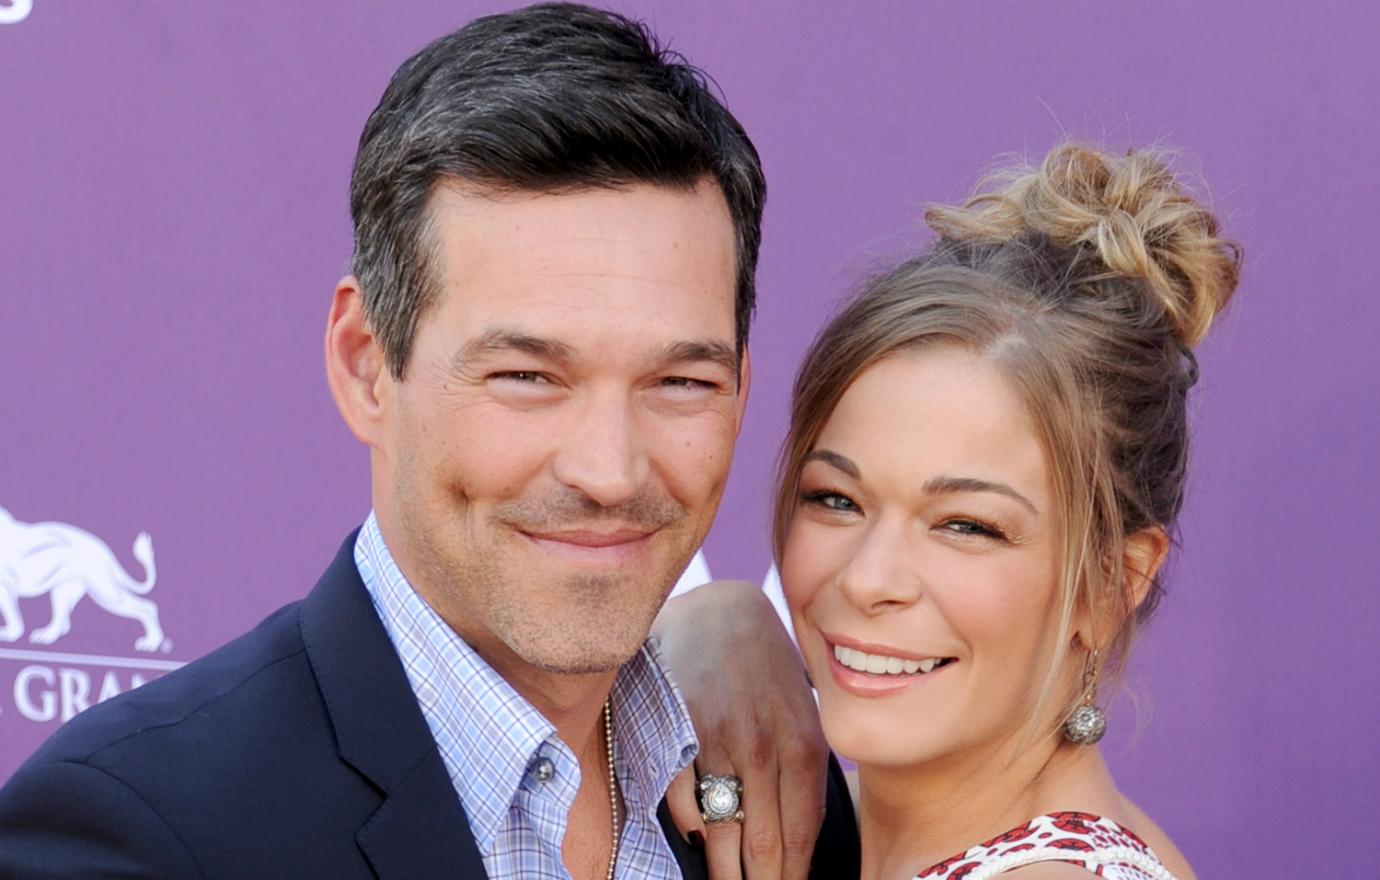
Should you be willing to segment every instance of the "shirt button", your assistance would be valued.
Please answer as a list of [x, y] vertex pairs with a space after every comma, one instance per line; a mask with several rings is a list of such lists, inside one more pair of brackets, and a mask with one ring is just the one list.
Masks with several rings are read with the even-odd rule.
[[555, 770], [554, 763], [548, 758], [543, 757], [536, 762], [533, 769], [533, 774], [537, 780], [543, 783], [547, 782], [554, 777]]

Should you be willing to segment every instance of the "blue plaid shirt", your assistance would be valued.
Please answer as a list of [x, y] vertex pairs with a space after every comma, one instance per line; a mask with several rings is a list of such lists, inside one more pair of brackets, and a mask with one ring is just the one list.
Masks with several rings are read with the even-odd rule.
[[[557, 735], [555, 727], [488, 665], [413, 590], [393, 560], [371, 512], [353, 549], [356, 565], [403, 666], [465, 812], [490, 880], [542, 878], [570, 880], [560, 857], [568, 816], [581, 780], [576, 756]], [[681, 874], [654, 814], [673, 777], [692, 762], [698, 747], [687, 709], [675, 685], [662, 670], [654, 643], [649, 641], [616, 675], [612, 698], [617, 773], [626, 808], [616, 867], [617, 878], [681, 878]]]

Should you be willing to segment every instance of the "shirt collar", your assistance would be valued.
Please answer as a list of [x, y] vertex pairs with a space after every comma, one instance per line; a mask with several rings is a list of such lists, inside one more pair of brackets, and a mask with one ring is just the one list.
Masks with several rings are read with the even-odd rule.
[[615, 678], [612, 695], [616, 765], [623, 795], [629, 806], [654, 812], [675, 777], [692, 763], [698, 751], [698, 743], [690, 716], [678, 687], [665, 671], [655, 639], [648, 639], [636, 655], [621, 667]]
[[[371, 511], [355, 545], [355, 562], [389, 637], [399, 655], [470, 823], [479, 849], [487, 855], [543, 743], [567, 753], [552, 724], [458, 636], [413, 589], [395, 563]], [[654, 812], [674, 777], [692, 762], [699, 748], [687, 708], [676, 684], [666, 675], [656, 643], [650, 639], [616, 674], [612, 695], [616, 765], [623, 795], [630, 809]]]

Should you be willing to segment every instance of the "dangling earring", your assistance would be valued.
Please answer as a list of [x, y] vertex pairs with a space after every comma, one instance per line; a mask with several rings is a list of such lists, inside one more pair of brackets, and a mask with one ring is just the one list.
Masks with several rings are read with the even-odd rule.
[[1106, 716], [1103, 710], [1094, 704], [1098, 671], [1098, 649], [1093, 649], [1086, 658], [1083, 679], [1083, 695], [1081, 704], [1068, 716], [1063, 729], [1064, 736], [1068, 741], [1077, 745], [1093, 745], [1102, 738], [1106, 730]]

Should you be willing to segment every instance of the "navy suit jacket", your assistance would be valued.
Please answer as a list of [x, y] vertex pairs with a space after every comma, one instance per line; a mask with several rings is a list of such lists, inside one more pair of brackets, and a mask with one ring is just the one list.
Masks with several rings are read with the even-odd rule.
[[[307, 878], [408, 880], [486, 877], [468, 822], [400, 662], [354, 566], [352, 534], [307, 599], [281, 609], [238, 640], [152, 683], [91, 708], [64, 726], [0, 790], [0, 878]], [[857, 877], [859, 840], [839, 766], [831, 760], [828, 808], [811, 875], [822, 878]], [[671, 825], [664, 803], [658, 815], [686, 879], [707, 876], [702, 853], [684, 844]]]

